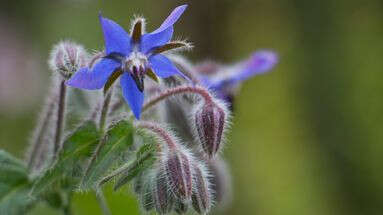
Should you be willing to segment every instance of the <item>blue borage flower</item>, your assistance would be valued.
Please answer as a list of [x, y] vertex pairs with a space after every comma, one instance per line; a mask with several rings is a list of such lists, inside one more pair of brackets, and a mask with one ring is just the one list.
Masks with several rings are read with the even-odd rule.
[[85, 67], [76, 72], [66, 83], [67, 85], [78, 88], [91, 90], [104, 88], [104, 92], [111, 86], [116, 79], [120, 77], [120, 82], [124, 99], [126, 100], [137, 119], [140, 119], [141, 110], [144, 99], [144, 78], [146, 75], [155, 80], [158, 80], [157, 76], [164, 78], [174, 75], [180, 75], [187, 79], [187, 77], [180, 72], [166, 56], [160, 53], [173, 49], [184, 47], [189, 45], [183, 41], [170, 42], [173, 34], [173, 25], [180, 17], [188, 5], [183, 5], [174, 9], [160, 27], [153, 32], [144, 34], [143, 31], [144, 19], [137, 19], [133, 25], [132, 31], [130, 35], [120, 26], [113, 21], [99, 15], [101, 26], [103, 31], [105, 46], [105, 56], [100, 60], [91, 68]]
[[202, 74], [200, 78], [203, 85], [209, 88], [215, 92], [217, 96], [230, 102], [234, 92], [232, 91], [244, 81], [249, 79], [257, 75], [262, 74], [271, 70], [275, 66], [278, 61], [278, 57], [276, 53], [272, 51], [268, 50], [262, 50], [253, 53], [250, 58], [233, 66], [212, 66], [213, 71], [208, 71], [211, 75], [206, 75]]

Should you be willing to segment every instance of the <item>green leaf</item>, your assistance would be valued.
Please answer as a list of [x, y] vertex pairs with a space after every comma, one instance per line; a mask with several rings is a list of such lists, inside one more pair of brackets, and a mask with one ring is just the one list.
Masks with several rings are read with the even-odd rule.
[[137, 130], [137, 134], [143, 139], [144, 144], [137, 150], [136, 155], [136, 159], [126, 168], [122, 170], [118, 175], [122, 174], [115, 184], [114, 186], [114, 190], [117, 190], [124, 185], [129, 182], [133, 179], [138, 176], [153, 165], [156, 159], [156, 152], [158, 145], [156, 137], [151, 133], [141, 129]]
[[130, 164], [128, 168], [125, 169], [127, 170], [122, 171], [122, 174], [114, 186], [114, 190], [117, 190], [122, 186], [129, 182], [134, 178], [153, 165], [156, 159], [155, 152], [156, 154], [156, 143], [152, 141], [150, 142], [145, 144], [141, 146], [139, 150], [137, 150], [136, 156], [136, 160]]
[[7, 193], [12, 187], [17, 185], [28, 181], [28, 173], [26, 168], [23, 162], [20, 160], [14, 157], [10, 154], [2, 150], [0, 150], [0, 199], [3, 194], [3, 193]]
[[80, 186], [80, 190], [87, 190], [92, 188], [96, 189], [98, 184], [102, 177], [106, 175], [111, 168], [121, 157], [126, 151], [133, 143], [133, 127], [130, 121], [125, 120], [121, 120], [114, 125], [110, 128], [105, 136], [100, 142], [96, 151], [92, 158], [86, 171], [84, 175]]
[[81, 126], [71, 135], [64, 141], [63, 147], [58, 156], [57, 162], [40, 177], [34, 185], [32, 194], [33, 196], [37, 195], [42, 192], [55, 182], [60, 179], [67, 178], [73, 178], [81, 176], [82, 167], [85, 163], [86, 159], [90, 157], [94, 148], [97, 143], [99, 138], [99, 134], [95, 125], [94, 122], [88, 121]]
[[117, 190], [124, 185], [129, 182], [141, 173], [149, 168], [153, 166], [154, 162], [156, 161], [156, 157], [154, 153], [146, 153], [136, 159], [122, 174], [114, 186], [114, 190]]
[[31, 188], [31, 184], [28, 179], [28, 172], [23, 162], [4, 151], [0, 149], [0, 214], [15, 215], [24, 214], [31, 205], [34, 200], [28, 195]]
[[30, 209], [30, 208], [35, 200], [29, 194], [31, 190], [32, 185], [28, 183], [23, 183], [16, 186], [13, 186], [11, 190], [5, 194], [3, 192], [3, 194], [0, 198], [0, 214], [13, 215], [18, 215], [25, 214], [28, 209]]

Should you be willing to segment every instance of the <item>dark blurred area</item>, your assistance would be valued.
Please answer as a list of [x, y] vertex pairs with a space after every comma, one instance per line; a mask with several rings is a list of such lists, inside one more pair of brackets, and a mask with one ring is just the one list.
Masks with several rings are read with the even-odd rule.
[[[52, 45], [63, 39], [70, 39], [82, 44], [89, 50], [100, 50], [103, 45], [102, 35], [97, 16], [99, 11], [128, 29], [133, 14], [144, 15], [148, 22], [147, 31], [155, 29], [174, 7], [187, 2], [190, 6], [175, 27], [175, 36], [194, 42], [195, 48], [186, 54], [194, 63], [208, 58], [228, 64], [249, 56], [255, 49], [266, 48], [275, 50], [280, 56], [280, 62], [272, 72], [255, 78], [245, 83], [238, 98], [232, 128], [224, 155], [231, 170], [233, 180], [233, 202], [215, 213], [219, 214], [314, 215], [332, 214], [347, 215], [375, 215], [383, 213], [383, 101], [382, 97], [383, 87], [383, 0], [324, 0], [320, 1], [306, 0], [247, 0], [163, 1], [147, 0], [136, 1], [124, 0], [32, 0], [3, 0], [0, 5], [0, 147], [22, 158], [44, 97], [47, 93], [50, 72], [46, 62]], [[115, 193], [108, 192], [107, 197], [114, 214], [139, 214], [139, 206], [130, 191]], [[101, 214], [93, 195], [79, 194], [75, 199], [75, 214]], [[33, 214], [58, 214], [47, 206], [41, 205], [34, 210]]]

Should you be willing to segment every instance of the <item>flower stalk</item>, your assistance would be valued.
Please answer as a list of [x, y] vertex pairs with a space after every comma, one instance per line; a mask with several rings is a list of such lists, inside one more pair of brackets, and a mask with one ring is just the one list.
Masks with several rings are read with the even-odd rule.
[[112, 96], [113, 90], [113, 86], [111, 89], [104, 93], [104, 99], [101, 111], [99, 125], [100, 133], [103, 134], [105, 129], [106, 122], [108, 114], [110, 108], [109, 108]]
[[147, 102], [143, 105], [142, 112], [143, 112], [149, 109], [159, 102], [164, 100], [171, 96], [172, 96], [180, 94], [196, 94], [200, 96], [204, 99], [205, 104], [208, 103], [213, 103], [213, 98], [209, 92], [205, 88], [198, 86], [182, 86], [174, 88], [168, 89], [167, 90], [152, 98]]
[[55, 108], [55, 102], [51, 97], [48, 97], [48, 104], [46, 108], [44, 110], [42, 114], [41, 125], [36, 129], [38, 129], [37, 133], [32, 140], [31, 147], [32, 147], [27, 159], [28, 167], [28, 169], [33, 170], [39, 162], [38, 158], [40, 157], [39, 154], [42, 149], [44, 141], [44, 137], [46, 136], [49, 123], [52, 118], [53, 113]]
[[64, 124], [65, 118], [64, 118], [66, 102], [66, 87], [65, 80], [62, 80], [60, 84], [59, 91], [59, 101], [57, 111], [57, 119], [55, 135], [54, 143], [54, 147], [53, 152], [54, 150], [54, 156], [57, 156], [57, 154], [59, 150], [61, 147], [61, 143], [62, 135]]
[[137, 123], [136, 127], [149, 130], [157, 135], [162, 139], [169, 149], [174, 150], [177, 146], [172, 136], [164, 129], [160, 126], [151, 122], [141, 121]]

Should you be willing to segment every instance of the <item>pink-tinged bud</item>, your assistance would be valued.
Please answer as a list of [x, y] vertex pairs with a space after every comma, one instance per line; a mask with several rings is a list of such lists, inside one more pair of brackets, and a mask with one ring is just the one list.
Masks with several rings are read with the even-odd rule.
[[164, 162], [166, 173], [167, 179], [170, 187], [175, 196], [182, 200], [186, 200], [190, 198], [192, 191], [192, 184], [191, 161], [191, 156], [187, 152], [183, 152], [175, 149], [172, 149], [166, 157]]
[[163, 171], [159, 171], [156, 176], [155, 180], [154, 181], [154, 187], [153, 191], [154, 191], [153, 195], [156, 212], [160, 214], [165, 214], [169, 213], [172, 209], [174, 201], [173, 198], [172, 193], [169, 192], [169, 189], [166, 177], [162, 172]]
[[199, 166], [195, 165], [194, 168], [193, 180], [194, 182], [194, 187], [192, 195], [192, 205], [195, 211], [200, 214], [206, 214], [210, 210], [212, 203], [212, 196], [210, 192], [210, 187], [208, 176], [205, 168], [201, 163]]
[[84, 48], [80, 45], [76, 43], [68, 41], [60, 42], [54, 46], [50, 56], [49, 63], [50, 67], [53, 71], [58, 72], [66, 79], [70, 78], [72, 74], [76, 72], [80, 68], [86, 66], [88, 55]]
[[211, 102], [203, 104], [202, 108], [198, 108], [195, 113], [195, 126], [197, 135], [197, 139], [200, 143], [202, 147], [204, 152], [211, 158], [218, 152], [222, 144], [223, 136], [227, 122], [228, 114], [226, 107], [218, 102]]
[[232, 199], [232, 189], [231, 178], [228, 167], [227, 166], [223, 159], [217, 158], [209, 161], [208, 166], [210, 171], [211, 177], [209, 177], [211, 185], [212, 195], [214, 200], [221, 208], [227, 206], [225, 205], [229, 205]]

